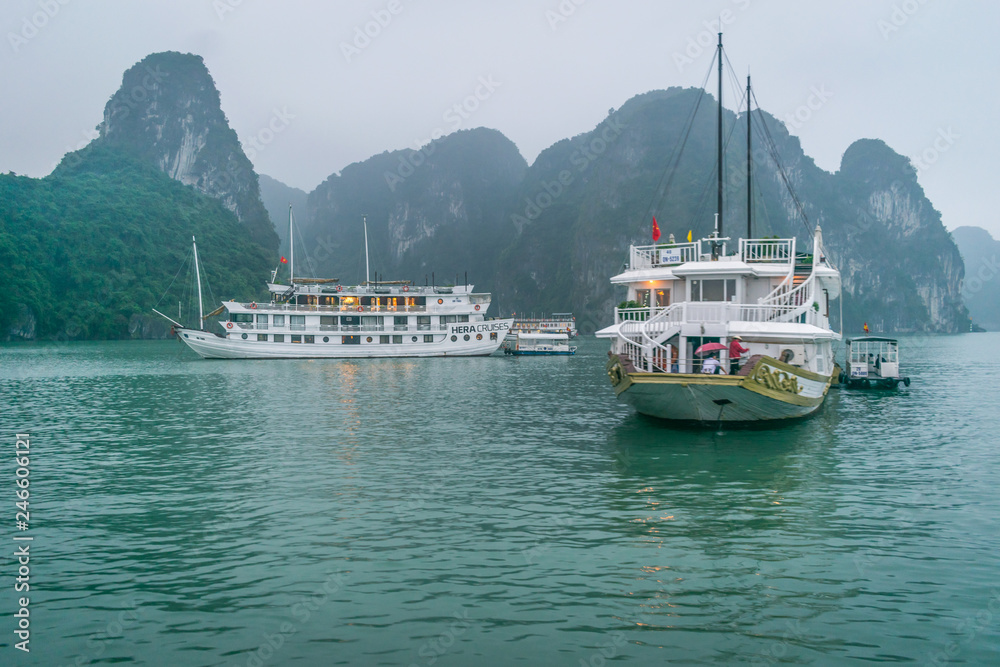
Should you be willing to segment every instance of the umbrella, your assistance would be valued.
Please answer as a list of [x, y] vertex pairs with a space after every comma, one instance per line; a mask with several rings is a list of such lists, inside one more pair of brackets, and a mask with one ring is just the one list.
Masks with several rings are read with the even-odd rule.
[[701, 346], [694, 351], [698, 355], [714, 351], [727, 349], [727, 346], [720, 343], [708, 343]]

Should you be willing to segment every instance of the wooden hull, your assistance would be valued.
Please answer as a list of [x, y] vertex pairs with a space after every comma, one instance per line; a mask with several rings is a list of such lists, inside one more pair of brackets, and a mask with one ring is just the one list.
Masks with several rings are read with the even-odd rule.
[[764, 356], [747, 376], [627, 372], [618, 355], [611, 355], [607, 368], [618, 399], [630, 405], [642, 414], [673, 421], [710, 423], [727, 422], [763, 422], [806, 417], [820, 407], [836, 374], [825, 376], [803, 370]]

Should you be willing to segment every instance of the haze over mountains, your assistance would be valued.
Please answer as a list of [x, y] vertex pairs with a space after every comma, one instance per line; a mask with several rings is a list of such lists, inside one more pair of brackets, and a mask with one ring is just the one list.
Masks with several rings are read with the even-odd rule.
[[[622, 266], [630, 244], [648, 244], [651, 216], [655, 214], [665, 235], [708, 234], [714, 214], [714, 102], [696, 88], [653, 91], [630, 98], [590, 132], [554, 143], [529, 166], [511, 141], [496, 131], [479, 128], [447, 135], [417, 150], [384, 152], [335, 173], [308, 195], [266, 176], [258, 177], [220, 107], [219, 92], [201, 58], [188, 54], [153, 53], [124, 74], [122, 87], [109, 99], [98, 140], [69, 156], [44, 180], [0, 175], [0, 256], [24, 268], [0, 302], [0, 327], [5, 338], [114, 338], [163, 335], [166, 327], [154, 325], [148, 309], [164, 301], [190, 309], [191, 294], [170, 281], [184, 262], [191, 234], [197, 234], [205, 271], [218, 298], [266, 299], [264, 283], [287, 247], [288, 203], [296, 207], [296, 274], [338, 278], [353, 283], [364, 279], [362, 218], [367, 219], [372, 270], [384, 278], [449, 283], [465, 278], [495, 295], [491, 313], [574, 311], [581, 331], [592, 331], [610, 321], [612, 307], [625, 297], [607, 282]], [[779, 121], [753, 110], [770, 135], [811, 224], [820, 223], [829, 251], [843, 272], [845, 331], [856, 330], [864, 320], [886, 331], [968, 331], [969, 315], [962, 303], [963, 258], [918, 183], [910, 162], [878, 140], [859, 140], [847, 150], [837, 174], [819, 170]], [[754, 235], [811, 238], [772, 161], [758, 148], [754, 176]], [[726, 111], [725, 131], [731, 151], [725, 165], [728, 194], [724, 230], [734, 238], [746, 234], [746, 163], [736, 147], [746, 145], [744, 120]], [[699, 108], [684, 152], [671, 174], [664, 171], [692, 109]], [[980, 292], [995, 299], [996, 286], [986, 282]]]

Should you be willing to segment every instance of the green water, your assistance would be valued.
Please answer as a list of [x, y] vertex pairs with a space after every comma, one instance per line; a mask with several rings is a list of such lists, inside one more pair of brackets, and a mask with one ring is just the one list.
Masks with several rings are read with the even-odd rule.
[[576, 357], [326, 361], [202, 361], [176, 341], [0, 347], [3, 452], [0, 497], [6, 497], [5, 554], [15, 551], [14, 433], [31, 433], [31, 654], [14, 649], [16, 561], [4, 559], [0, 664], [61, 665], [122, 662], [157, 665], [600, 665], [626, 661], [638, 664], [836, 664], [877, 661], [929, 664], [997, 664], [1000, 660], [1000, 363], [995, 354], [1000, 334], [903, 338], [902, 361], [914, 384], [906, 392], [833, 392], [818, 416], [785, 427], [762, 430], [675, 430], [616, 403], [604, 371], [605, 343], [582, 337]]

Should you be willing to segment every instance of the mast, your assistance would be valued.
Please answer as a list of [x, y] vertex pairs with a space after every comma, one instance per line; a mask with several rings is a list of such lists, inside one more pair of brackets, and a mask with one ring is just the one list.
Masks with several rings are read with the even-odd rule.
[[718, 108], [717, 131], [718, 188], [717, 195], [717, 212], [718, 216], [717, 229], [719, 236], [722, 236], [723, 200], [723, 137], [722, 130], [723, 118], [722, 95], [722, 60], [723, 56], [722, 51], [722, 33], [718, 32]]
[[199, 330], [203, 330], [203, 319], [204, 321], [202, 295], [200, 279], [200, 271], [195, 237], [193, 235], [192, 240], [193, 248], [196, 279], [198, 290], [199, 316], [198, 324]]
[[293, 226], [292, 204], [289, 204], [289, 251], [290, 273], [290, 285], [294, 285], [294, 249]]
[[369, 261], [368, 242], [367, 227], [366, 220], [366, 216], [363, 216], [365, 243], [366, 270], [366, 285], [369, 281]]
[[748, 72], [747, 81], [747, 108], [746, 112], [747, 118], [747, 235], [747, 239], [752, 238], [752, 163], [751, 140], [751, 118], [750, 113], [751, 101], [751, 89], [750, 76]]

